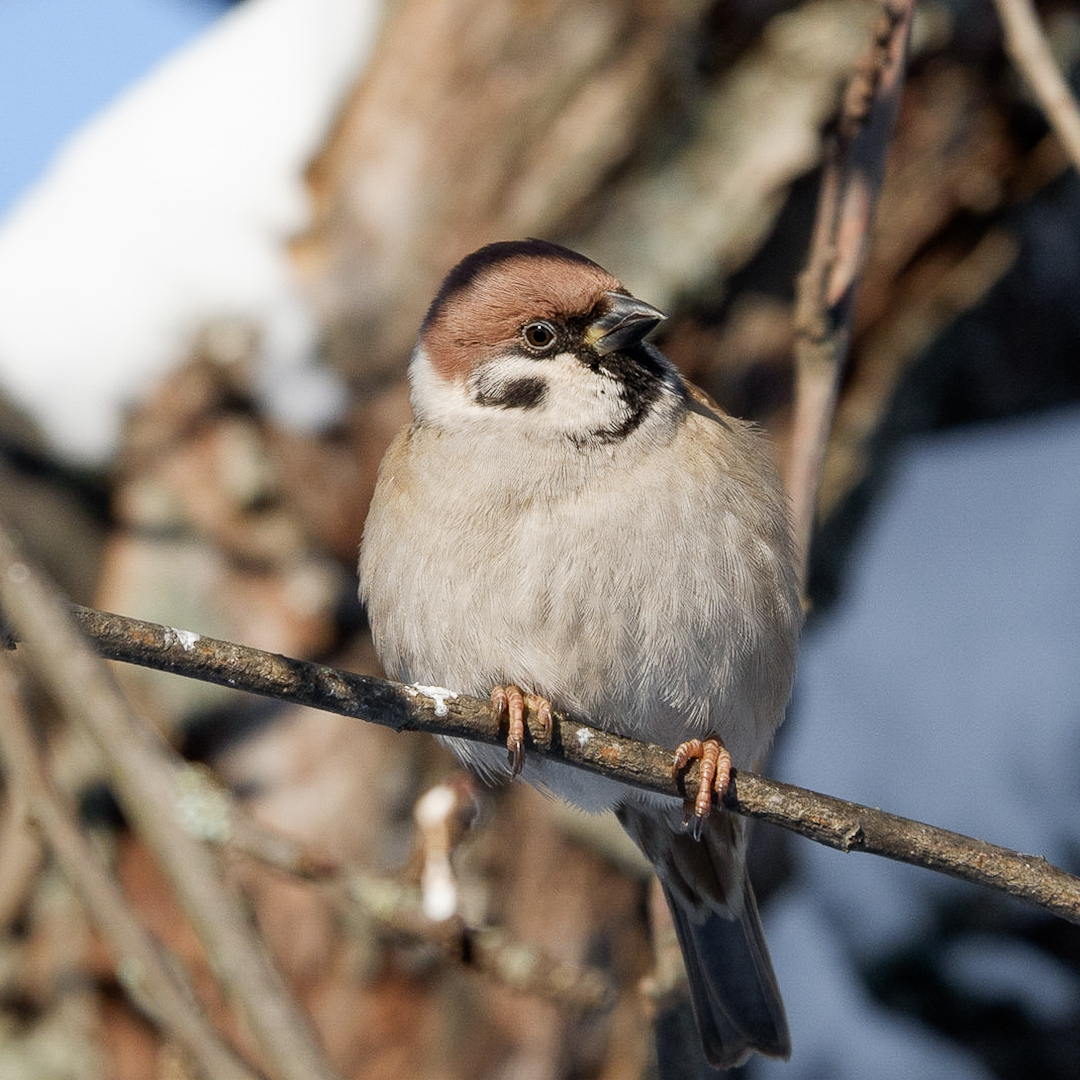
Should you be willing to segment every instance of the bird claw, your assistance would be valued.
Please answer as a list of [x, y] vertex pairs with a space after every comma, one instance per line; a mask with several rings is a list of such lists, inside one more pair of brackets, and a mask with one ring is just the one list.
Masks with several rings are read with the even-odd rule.
[[[719, 738], [709, 737], [704, 740], [694, 739], [684, 742], [676, 749], [672, 769], [672, 776], [684, 797], [684, 827], [688, 827], [695, 840], [700, 840], [705, 822], [711, 811], [714, 791], [718, 801], [722, 801], [730, 783], [732, 764], [730, 753]], [[682, 774], [690, 761], [696, 758], [702, 760], [698, 788], [693, 799], [687, 796]]]
[[527, 713], [536, 721], [539, 739], [535, 740], [549, 746], [553, 729], [552, 708], [548, 699], [532, 693], [524, 693], [514, 684], [495, 686], [491, 692], [491, 703], [500, 728], [505, 720], [507, 727], [507, 739], [508, 762], [513, 778], [520, 774], [524, 765], [524, 745]]

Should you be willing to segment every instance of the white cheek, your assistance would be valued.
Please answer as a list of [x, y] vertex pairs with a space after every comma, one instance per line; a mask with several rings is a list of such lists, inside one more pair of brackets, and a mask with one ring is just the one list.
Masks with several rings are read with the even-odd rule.
[[439, 426], [452, 426], [460, 423], [462, 418], [478, 408], [471, 399], [468, 389], [463, 383], [445, 379], [435, 371], [423, 349], [418, 346], [413, 353], [409, 367], [410, 389], [410, 400], [415, 418]]
[[414, 414], [424, 421], [449, 427], [477, 423], [490, 428], [512, 427], [520, 434], [532, 431], [572, 436], [617, 424], [627, 414], [618, 381], [606, 373], [589, 370], [571, 354], [561, 354], [541, 359], [512, 355], [488, 362], [484, 372], [484, 387], [489, 396], [496, 396], [498, 388], [523, 380], [541, 380], [545, 388], [543, 399], [532, 407], [509, 407], [480, 403], [475, 400], [475, 387], [463, 382], [445, 380], [435, 372], [422, 349], [416, 348], [410, 365], [411, 397]]

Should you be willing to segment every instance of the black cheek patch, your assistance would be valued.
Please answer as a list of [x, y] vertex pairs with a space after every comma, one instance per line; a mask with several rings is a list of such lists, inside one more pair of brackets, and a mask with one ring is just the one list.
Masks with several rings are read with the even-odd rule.
[[647, 343], [640, 343], [627, 349], [598, 357], [591, 349], [578, 354], [578, 359], [592, 370], [606, 372], [617, 384], [623, 407], [622, 420], [592, 430], [584, 437], [573, 437], [572, 441], [584, 446], [591, 442], [611, 443], [621, 441], [642, 424], [663, 392], [668, 380], [667, 366]]
[[540, 406], [545, 400], [547, 393], [547, 383], [540, 377], [523, 377], [508, 381], [496, 387], [478, 389], [474, 399], [478, 404], [496, 407], [530, 409]]

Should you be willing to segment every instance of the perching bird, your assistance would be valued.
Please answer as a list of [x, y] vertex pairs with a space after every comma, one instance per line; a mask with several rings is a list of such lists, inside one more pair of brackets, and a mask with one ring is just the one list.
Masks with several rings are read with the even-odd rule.
[[[766, 441], [751, 425], [726, 415], [643, 338], [664, 318], [589, 259], [551, 243], [531, 240], [491, 244], [468, 256], [449, 273], [422, 323], [410, 368], [413, 423], [398, 435], [383, 460], [360, 551], [361, 592], [381, 661], [390, 678], [487, 696], [509, 715], [509, 751], [450, 739], [457, 756], [491, 779], [522, 768], [522, 702], [532, 694], [542, 716], [548, 704], [596, 727], [678, 749], [678, 764], [702, 755], [722, 789], [731, 763], [751, 768], [760, 760], [783, 716], [791, 688], [801, 614], [786, 501]], [[722, 1068], [742, 1063], [751, 1051], [787, 1057], [790, 1046], [785, 1016], [746, 872], [744, 821], [726, 812], [709, 813], [706, 787], [687, 828], [683, 804], [535, 756], [526, 763], [525, 778], [590, 811], [611, 808], [656, 869], [671, 909], [690, 981], [694, 1009], [707, 1059]]]

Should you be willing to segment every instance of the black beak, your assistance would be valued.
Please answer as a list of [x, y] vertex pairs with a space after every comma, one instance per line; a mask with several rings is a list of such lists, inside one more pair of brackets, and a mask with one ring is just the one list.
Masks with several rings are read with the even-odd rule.
[[622, 293], [608, 292], [605, 296], [609, 305], [605, 312], [588, 325], [584, 339], [599, 355], [606, 355], [639, 342], [666, 317], [657, 309], [631, 296]]

